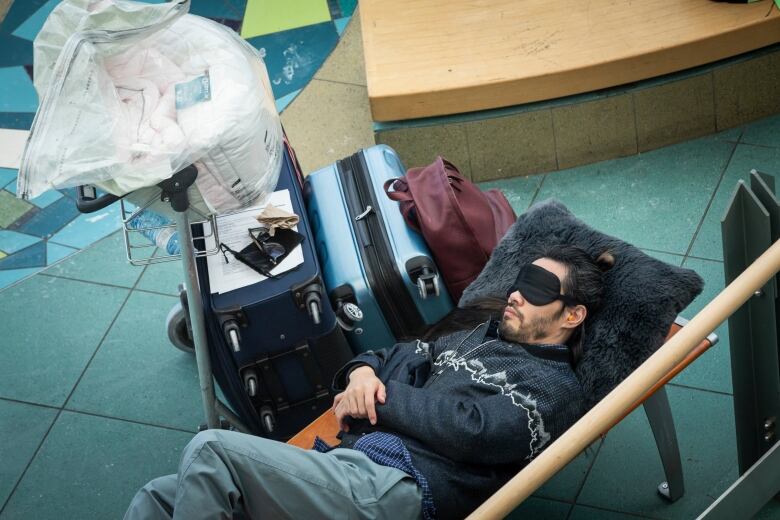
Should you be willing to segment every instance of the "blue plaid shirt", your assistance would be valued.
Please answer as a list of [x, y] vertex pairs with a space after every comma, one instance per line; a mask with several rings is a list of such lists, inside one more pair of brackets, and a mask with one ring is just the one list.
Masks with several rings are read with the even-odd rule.
[[[373, 432], [361, 437], [354, 445], [353, 449], [362, 452], [372, 461], [381, 465], [398, 469], [413, 477], [422, 491], [422, 512], [424, 520], [433, 520], [436, 516], [436, 512], [431, 491], [427, 479], [416, 469], [412, 463], [410, 454], [399, 437], [383, 432]], [[334, 449], [317, 436], [312, 449], [324, 453]]]

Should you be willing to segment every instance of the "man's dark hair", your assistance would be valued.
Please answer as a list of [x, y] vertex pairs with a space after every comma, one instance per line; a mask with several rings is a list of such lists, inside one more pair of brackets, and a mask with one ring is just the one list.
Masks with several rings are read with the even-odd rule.
[[604, 272], [614, 265], [614, 259], [609, 252], [602, 253], [597, 259], [592, 258], [587, 252], [577, 246], [561, 244], [539, 247], [535, 254], [535, 259], [548, 258], [563, 264], [566, 269], [566, 275], [561, 281], [561, 290], [563, 294], [573, 297], [576, 301], [586, 307], [588, 315], [585, 321], [574, 332], [568, 342], [571, 355], [572, 365], [576, 365], [582, 357], [585, 325], [602, 305], [604, 298]]
[[[609, 269], [614, 263], [614, 259], [609, 252], [602, 253], [596, 260], [579, 247], [566, 245], [543, 246], [536, 250], [534, 259], [546, 257], [559, 262], [566, 267], [567, 275], [561, 283], [562, 292], [573, 297], [584, 305], [588, 312], [587, 322], [603, 304], [604, 292], [603, 272]], [[466, 307], [457, 307], [438, 322], [429, 328], [422, 339], [429, 341], [457, 331], [470, 329], [475, 327], [489, 319], [500, 319], [506, 304], [506, 298], [486, 297], [474, 301]], [[583, 355], [584, 323], [574, 333], [568, 342], [572, 366], [576, 366]]]

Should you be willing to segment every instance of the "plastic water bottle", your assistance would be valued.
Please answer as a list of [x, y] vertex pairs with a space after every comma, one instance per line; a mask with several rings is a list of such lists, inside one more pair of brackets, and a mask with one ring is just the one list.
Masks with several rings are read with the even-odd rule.
[[159, 247], [164, 250], [170, 255], [175, 255], [180, 253], [178, 233], [174, 227], [168, 227], [160, 229], [141, 229], [143, 228], [156, 228], [162, 226], [172, 226], [172, 222], [164, 216], [149, 210], [145, 210], [128, 222], [128, 227], [132, 229], [140, 229], [140, 233], [153, 242]]

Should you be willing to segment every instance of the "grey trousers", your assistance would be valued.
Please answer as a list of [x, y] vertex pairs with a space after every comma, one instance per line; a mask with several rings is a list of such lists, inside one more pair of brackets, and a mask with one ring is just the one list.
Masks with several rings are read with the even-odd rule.
[[134, 497], [125, 515], [125, 520], [144, 519], [223, 519], [234, 518], [269, 519], [326, 519], [391, 518], [395, 520], [420, 518], [422, 494], [413, 478], [402, 471], [377, 464], [360, 452], [349, 449], [335, 449], [327, 453], [305, 450], [279, 442], [225, 430], [208, 430], [197, 434], [184, 450], [177, 474], [158, 478], [145, 485]]

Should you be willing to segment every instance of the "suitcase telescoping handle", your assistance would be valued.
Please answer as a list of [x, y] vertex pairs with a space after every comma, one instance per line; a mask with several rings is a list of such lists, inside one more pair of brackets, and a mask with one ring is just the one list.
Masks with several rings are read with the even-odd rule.
[[81, 185], [77, 187], [77, 198], [76, 202], [77, 208], [81, 213], [91, 213], [97, 211], [106, 207], [120, 199], [120, 197], [108, 193], [98, 196], [96, 188], [91, 185]]

